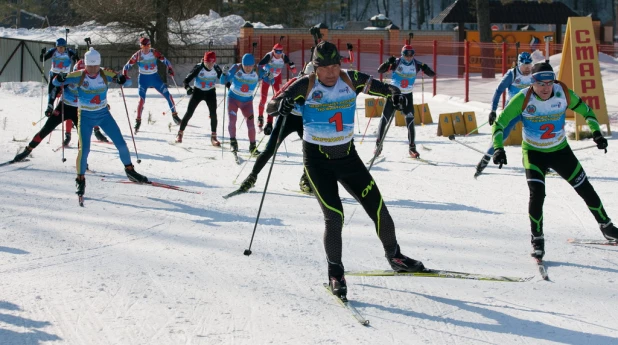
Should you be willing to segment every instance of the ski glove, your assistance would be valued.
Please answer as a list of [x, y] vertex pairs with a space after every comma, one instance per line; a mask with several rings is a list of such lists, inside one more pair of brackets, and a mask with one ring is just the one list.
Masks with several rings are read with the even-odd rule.
[[273, 124], [271, 122], [267, 122], [266, 126], [265, 126], [263, 131], [265, 135], [270, 135], [272, 132], [273, 128]]
[[350, 51], [354, 50], [353, 49], [353, 45], [351, 43], [347, 43], [347, 49]]
[[262, 80], [270, 85], [273, 85], [274, 83], [274, 78], [272, 78], [272, 76], [270, 72], [265, 72], [262, 77]]
[[596, 144], [597, 144], [597, 148], [601, 150], [605, 150], [605, 153], [607, 153], [607, 149], [608, 143], [607, 141], [600, 132], [601, 131], [596, 131], [594, 132], [593, 133], [593, 139]]
[[295, 103], [293, 99], [289, 97], [285, 97], [287, 98], [283, 98], [279, 104], [278, 113], [284, 116], [285, 116], [289, 115], [294, 108], [294, 103]]
[[391, 56], [388, 61], [390, 65], [395, 65], [397, 59], [395, 58], [397, 57]]
[[57, 75], [56, 80], [61, 83], [64, 83], [66, 80], [66, 75], [65, 73], [61, 73]]
[[121, 74], [117, 75], [117, 82], [120, 86], [121, 85], [125, 84], [127, 80], [126, 76], [122, 75], [124, 74]]
[[407, 98], [404, 96], [400, 94], [394, 94], [396, 95], [392, 95], [392, 98], [393, 104], [396, 110], [403, 110], [407, 105]]
[[495, 111], [492, 111], [489, 113], [488, 122], [491, 127], [493, 125], [495, 121], [497, 116]]
[[168, 72], [171, 77], [174, 77], [174, 71], [172, 67], [168, 67]]
[[499, 169], [501, 169], [503, 164], [507, 166], [507, 159], [505, 151], [503, 148], [500, 148], [496, 149], [493, 156], [493, 163], [499, 165]]
[[193, 89], [192, 87], [188, 86], [187, 85], [186, 90], [187, 95], [192, 95], [194, 90]]
[[261, 128], [264, 126], [264, 117], [262, 116], [258, 116], [258, 127]]

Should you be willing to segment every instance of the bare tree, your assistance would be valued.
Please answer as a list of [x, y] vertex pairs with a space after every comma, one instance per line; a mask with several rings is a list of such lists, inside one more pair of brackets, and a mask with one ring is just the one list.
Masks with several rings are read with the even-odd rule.
[[479, 39], [481, 46], [481, 58], [482, 78], [495, 78], [495, 66], [494, 47], [491, 45], [492, 41], [492, 37], [490, 17], [489, 6], [489, 0], [476, 0], [476, 13], [480, 39]]

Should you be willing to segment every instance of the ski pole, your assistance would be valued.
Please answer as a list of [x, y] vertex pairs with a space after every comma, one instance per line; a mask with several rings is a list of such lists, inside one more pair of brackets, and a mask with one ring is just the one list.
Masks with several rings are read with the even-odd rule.
[[[65, 120], [64, 113], [64, 81], [61, 87], [61, 94], [62, 92], [61, 101], [61, 140], [64, 140], [63, 138], [65, 137], [64, 132], [64, 118]], [[64, 141], [62, 143], [62, 163], [66, 162], [66, 159], [64, 155], [65, 153], [65, 148]], [[68, 28], [67, 31], [68, 33]]]
[[137, 159], [137, 163], [139, 164], [141, 163], [141, 159], [139, 159], [138, 151], [137, 150], [135, 141], [133, 131], [131, 124], [127, 106], [125, 97], [122, 85], [120, 85], [120, 88], [126, 113], [129, 126], [136, 155]]
[[360, 142], [360, 144], [362, 144], [364, 140], [364, 138], [366, 134], [368, 128], [373, 117], [370, 117], [370, 120], [369, 120], [365, 130], [363, 134], [362, 138]]
[[465, 137], [466, 137], [471, 134], [477, 131], [478, 131], [478, 129], [482, 127], [487, 124], [488, 124], [488, 121], [486, 121], [486, 122], [480, 125], [474, 129], [464, 136]]
[[35, 126], [36, 126], [36, 124], [40, 123], [42, 120], [46, 118], [46, 116], [44, 115], [36, 122], [32, 122], [32, 125]]
[[421, 123], [423, 127], [424, 125], [425, 106], [424, 103], [424, 72], [422, 72], [421, 77], [421, 99], [422, 97], [421, 104], [421, 108], [422, 106], [421, 113]]
[[381, 151], [382, 149], [383, 143], [386, 137], [386, 135], [392, 122], [395, 117], [395, 112], [396, 114], [397, 109], [393, 109], [392, 115], [388, 122], [381, 140], [380, 141], [377, 148], [376, 149], [373, 157], [370, 162], [370, 164], [368, 168], [368, 171], [370, 171], [378, 155]]
[[[595, 145], [590, 145], [592, 146], [588, 146], [575, 149], [572, 149], [572, 151], [579, 151], [588, 149], [593, 148], [597, 148], [597, 146]], [[608, 151], [605, 148], [606, 152]]]
[[[41, 94], [41, 98], [40, 113], [43, 113], [43, 109], [44, 91], [45, 81], [44, 62], [44, 56], [41, 60], [41, 73], [42, 79]], [[41, 54], [44, 55], [47, 49], [43, 48], [41, 50]], [[40, 120], [35, 123], [33, 123], [33, 127], [43, 119], [43, 116]]]
[[227, 115], [226, 112], [226, 102], [227, 88], [224, 84], [223, 106], [223, 111], [222, 118], [223, 116], [222, 125], [222, 137], [221, 146], [222, 160], [224, 155], [223, 156], [224, 148], [223, 150], [224, 145], [225, 133], [225, 119]]
[[455, 138], [455, 134], [454, 136], [453, 134], [448, 137], [449, 139], [450, 140], [462, 145], [471, 149], [484, 155], [487, 153], [485, 152], [484, 152], [474, 147], [464, 143], [456, 139]]
[[[274, 164], [278, 148], [278, 145], [276, 145], [273, 155], [271, 164], [268, 175], [266, 180], [264, 189], [263, 193], [258, 210], [258, 212], [255, 223], [249, 246], [249, 248], [245, 250], [243, 254], [247, 256], [251, 255], [251, 248], [254, 237], [264, 201], [269, 182]], [[280, 130], [277, 142], [281, 141], [283, 130]], [[285, 116], [282, 123], [282, 129], [284, 126], [288, 116]]]
[[[241, 169], [233, 181], [234, 185], [235, 184], [238, 178], [244, 169], [247, 165], [251, 158], [253, 157], [252, 152], [251, 152], [243, 165]], [[261, 140], [257, 143], [255, 151], [258, 148], [265, 137], [264, 135]]]

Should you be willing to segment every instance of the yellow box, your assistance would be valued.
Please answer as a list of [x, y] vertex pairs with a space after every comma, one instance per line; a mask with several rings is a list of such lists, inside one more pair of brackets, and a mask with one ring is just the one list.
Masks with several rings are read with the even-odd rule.
[[463, 112], [463, 116], [466, 129], [466, 134], [468, 134], [472, 132], [477, 128], [477, 124], [475, 114], [474, 112]]
[[384, 107], [386, 102], [384, 98], [368, 98], [366, 99], [365, 100], [365, 117], [381, 117]]
[[507, 146], [520, 145], [521, 145], [522, 141], [523, 141], [522, 130], [522, 123], [523, 122], [519, 121], [510, 133], [508, 138], [504, 141], [503, 145]]
[[447, 137], [453, 134], [454, 134], [454, 130], [453, 126], [451, 113], [444, 113], [439, 115], [439, 121], [438, 125], [437, 134], [439, 136], [445, 136]]
[[396, 111], [395, 114], [395, 125], [399, 127], [402, 126], [406, 127], [406, 121], [405, 117], [401, 111]]
[[462, 113], [460, 112], [456, 112], [451, 114], [452, 117], [452, 121], [454, 129], [454, 133], [457, 135], [465, 135], [466, 133], [466, 129]]
[[[415, 124], [431, 124], [434, 122], [433, 121], [429, 107], [427, 103], [423, 103], [421, 104], [416, 104], [415, 107]], [[418, 118], [418, 123], [417, 121]]]

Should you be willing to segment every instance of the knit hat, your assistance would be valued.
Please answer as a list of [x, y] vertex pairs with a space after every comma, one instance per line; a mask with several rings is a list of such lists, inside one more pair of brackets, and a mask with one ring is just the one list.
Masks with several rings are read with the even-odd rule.
[[274, 51], [277, 50], [282, 50], [285, 48], [279, 43], [278, 43], [274, 45], [272, 50]]
[[242, 65], [247, 66], [252, 66], [255, 64], [255, 60], [252, 54], [247, 54], [244, 54], [242, 60]]
[[415, 51], [411, 45], [407, 45], [407, 44], [403, 46], [401, 51], [401, 55], [404, 56], [407, 54], [409, 54], [411, 51], [411, 55], [413, 56], [415, 55]]
[[532, 68], [532, 76], [535, 81], [553, 81], [556, 77], [554, 71], [552, 67], [549, 63], [545, 62], [540, 62], [535, 64]]
[[203, 61], [206, 62], [216, 62], [216, 56], [215, 52], [211, 51], [207, 52], [204, 55]]
[[140, 45], [145, 46], [149, 45], [151, 44], [149, 39], [145, 37], [141, 37], [139, 41], [140, 41]]
[[85, 66], [100, 66], [101, 62], [101, 57], [99, 53], [92, 47], [90, 47], [89, 51], [85, 53], [84, 60]]
[[56, 41], [56, 47], [66, 47], [67, 45], [67, 43], [65, 39], [63, 38], [58, 38]]
[[342, 63], [341, 62], [341, 57], [335, 45], [327, 41], [323, 41], [318, 44], [314, 50], [313, 55], [313, 59], [312, 61], [315, 68], [320, 67], [338, 64]]

